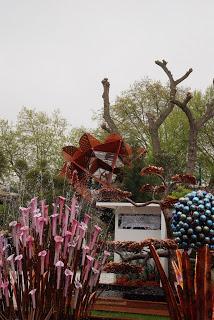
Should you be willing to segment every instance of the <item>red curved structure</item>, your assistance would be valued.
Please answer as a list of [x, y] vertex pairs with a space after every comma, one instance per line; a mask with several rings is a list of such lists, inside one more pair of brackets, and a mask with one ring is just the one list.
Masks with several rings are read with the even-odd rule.
[[123, 138], [118, 134], [109, 134], [103, 143], [102, 143], [89, 133], [85, 133], [80, 139], [79, 144], [79, 148], [72, 146], [67, 146], [63, 148], [63, 154], [65, 162], [61, 172], [64, 175], [74, 184], [76, 179], [83, 184], [87, 183], [88, 179], [92, 178], [104, 186], [108, 186], [112, 183], [113, 177], [119, 173], [124, 164], [129, 164], [132, 151], [130, 146], [124, 142]]

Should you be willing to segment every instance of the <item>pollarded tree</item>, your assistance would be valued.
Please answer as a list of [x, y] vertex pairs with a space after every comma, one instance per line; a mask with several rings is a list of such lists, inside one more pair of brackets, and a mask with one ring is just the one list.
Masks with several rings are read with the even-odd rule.
[[153, 82], [150, 80], [146, 80], [135, 84], [133, 88], [124, 93], [120, 98], [118, 98], [112, 110], [110, 110], [109, 93], [109, 89], [110, 85], [107, 78], [102, 81], [104, 91], [103, 92], [104, 109], [103, 110], [103, 118], [105, 122], [102, 126], [102, 128], [109, 132], [119, 132], [123, 133], [126, 129], [132, 128], [132, 134], [141, 146], [147, 147], [151, 143], [152, 152], [155, 159], [157, 159], [161, 155], [162, 151], [159, 133], [160, 128], [164, 122], [171, 113], [175, 105], [173, 101], [177, 95], [177, 87], [181, 82], [187, 78], [192, 71], [192, 69], [190, 69], [181, 77], [175, 80], [171, 72], [167, 67], [167, 63], [164, 59], [163, 61], [155, 61], [156, 64], [161, 67], [168, 77], [169, 82], [169, 86], [165, 87], [160, 84], [160, 82]]
[[[214, 117], [214, 94], [207, 95], [203, 95], [199, 92], [195, 91], [193, 95], [189, 92], [187, 93], [185, 98], [182, 100], [173, 99], [172, 101], [182, 110], [186, 117], [188, 121], [189, 126], [188, 131], [188, 144], [187, 157], [186, 172], [191, 174], [195, 174], [197, 160], [198, 148], [198, 143], [200, 139], [200, 133], [205, 133], [209, 125], [209, 121], [211, 121]], [[211, 155], [210, 145], [207, 149], [207, 153]], [[201, 147], [203, 146], [203, 137], [200, 143]], [[211, 141], [211, 149], [212, 147], [212, 138], [210, 138], [209, 145]], [[206, 138], [205, 141], [206, 144]]]

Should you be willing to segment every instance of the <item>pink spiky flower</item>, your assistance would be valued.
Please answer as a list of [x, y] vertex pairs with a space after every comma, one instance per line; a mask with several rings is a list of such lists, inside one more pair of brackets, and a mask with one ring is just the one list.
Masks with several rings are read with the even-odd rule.
[[85, 246], [87, 245], [83, 246], [82, 251], [82, 260], [81, 265], [84, 266], [86, 254], [89, 253], [90, 248], [88, 247], [90, 246]]

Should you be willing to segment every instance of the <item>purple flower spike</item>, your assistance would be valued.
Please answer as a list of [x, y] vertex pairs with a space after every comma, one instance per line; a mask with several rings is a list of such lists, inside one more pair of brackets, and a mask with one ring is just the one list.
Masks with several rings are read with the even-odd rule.
[[38, 255], [41, 259], [41, 272], [40, 272], [42, 276], [44, 273], [44, 268], [45, 262], [45, 258], [47, 254], [47, 252], [48, 251], [44, 250], [40, 252], [39, 253]]
[[34, 289], [30, 291], [29, 294], [30, 295], [31, 295], [33, 309], [37, 308], [36, 307], [36, 302], [35, 295], [36, 289]]
[[65, 271], [65, 284], [64, 295], [66, 298], [67, 294], [68, 288], [71, 283], [72, 283], [73, 277], [73, 272], [71, 270], [67, 269]]
[[57, 221], [57, 217], [60, 215], [56, 213], [55, 213], [51, 215], [52, 221], [52, 235], [53, 237], [56, 236], [56, 231]]
[[61, 272], [61, 271], [64, 266], [64, 263], [62, 261], [58, 261], [55, 265], [57, 269], [57, 291], [60, 287]]
[[21, 275], [22, 271], [22, 263], [23, 255], [21, 254], [17, 256], [16, 255], [15, 260], [17, 263], [18, 270]]
[[62, 244], [64, 240], [61, 236], [56, 235], [54, 238], [55, 242], [55, 251], [54, 264], [56, 264], [56, 263], [59, 259], [61, 249], [62, 245]]

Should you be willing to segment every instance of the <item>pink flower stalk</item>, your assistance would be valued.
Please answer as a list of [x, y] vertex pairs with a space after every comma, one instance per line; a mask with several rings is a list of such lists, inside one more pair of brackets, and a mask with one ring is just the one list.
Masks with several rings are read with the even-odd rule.
[[33, 309], [36, 309], [36, 304], [35, 293], [37, 289], [32, 289], [29, 293], [29, 295], [31, 295]]
[[39, 217], [37, 222], [38, 226], [39, 239], [39, 243], [41, 247], [43, 243], [43, 234], [45, 219], [44, 217]]
[[78, 281], [75, 281], [75, 293], [74, 298], [73, 309], [76, 309], [77, 302], [80, 289], [82, 288], [82, 284]]
[[90, 250], [92, 250], [96, 242], [98, 236], [102, 229], [98, 226], [96, 224], [94, 227], [94, 231], [92, 237], [92, 239], [90, 245]]
[[51, 251], [47, 250], [47, 254], [45, 258], [45, 268], [48, 269], [49, 265], [50, 253], [50, 252]]
[[14, 258], [14, 254], [11, 255], [6, 259], [9, 264], [9, 265], [11, 269], [11, 274], [14, 281], [15, 283], [16, 281], [16, 275], [15, 271]]
[[39, 232], [38, 220], [41, 216], [41, 213], [35, 213], [37, 214], [33, 214], [35, 215], [33, 216], [35, 228], [37, 233]]
[[99, 270], [93, 267], [92, 268], [92, 275], [89, 282], [90, 290], [91, 291], [93, 290], [91, 289], [95, 286], [96, 286], [100, 272]]
[[33, 246], [34, 238], [33, 237], [29, 235], [26, 240], [26, 241], [28, 245], [29, 259], [32, 259], [33, 253]]
[[70, 241], [70, 240], [72, 233], [70, 231], [66, 231], [64, 239], [65, 239], [64, 245], [63, 256], [64, 260], [66, 257], [67, 250], [68, 248], [68, 244]]
[[41, 200], [40, 203], [41, 209], [41, 213], [42, 217], [44, 217], [45, 209], [45, 200]]
[[73, 272], [71, 270], [67, 269], [65, 271], [65, 282], [64, 297], [68, 296], [67, 295], [67, 293], [69, 285], [72, 283], [73, 277]]
[[78, 244], [77, 246], [77, 250], [80, 250], [82, 242], [85, 236], [86, 228], [88, 227], [80, 225], [78, 227], [77, 233], [79, 236]]
[[23, 255], [21, 254], [17, 256], [16, 255], [15, 260], [17, 263], [18, 272], [21, 274], [22, 272], [22, 263]]
[[57, 222], [57, 217], [60, 215], [56, 213], [55, 213], [51, 215], [52, 221], [52, 235], [53, 237], [56, 236], [56, 232]]
[[40, 252], [39, 253], [38, 255], [41, 259], [41, 269], [40, 274], [43, 275], [44, 273], [45, 258], [47, 254], [47, 252], [48, 251], [44, 250]]
[[71, 244], [71, 242], [68, 244], [69, 250], [68, 267], [69, 266], [71, 265], [71, 261], [73, 256], [74, 250], [77, 245], [77, 244], [79, 237], [75, 240], [77, 241], [73, 241]]
[[57, 204], [56, 203], [52, 203], [53, 210], [53, 214], [56, 214], [57, 212]]
[[57, 290], [60, 289], [60, 284], [61, 274], [61, 270], [64, 266], [64, 263], [62, 261], [58, 261], [55, 265], [57, 269]]
[[4, 240], [4, 235], [2, 234], [0, 234], [0, 253], [1, 257], [3, 254]]
[[48, 219], [49, 221], [48, 212], [49, 205], [45, 205], [44, 210], [44, 212], [45, 224], [48, 225]]
[[94, 268], [99, 269], [101, 266], [100, 262], [97, 260], [95, 260], [94, 264]]
[[94, 260], [94, 258], [88, 255], [86, 255], [86, 260], [87, 260], [86, 264], [84, 277], [83, 282], [84, 283], [87, 281], [88, 277], [88, 275], [93, 264]]
[[86, 215], [85, 213], [83, 222], [87, 225], [88, 225], [89, 220], [90, 222], [91, 216], [87, 214]]
[[62, 218], [64, 204], [66, 199], [64, 197], [60, 196], [59, 196], [58, 200], [59, 198], [59, 223], [61, 226]]
[[7, 261], [8, 261], [13, 272], [15, 272], [14, 258], [14, 254], [10, 255], [7, 259]]
[[59, 259], [60, 253], [62, 245], [62, 244], [64, 240], [61, 236], [56, 235], [54, 238], [55, 242], [55, 251], [54, 264], [54, 266]]
[[8, 287], [9, 283], [10, 282], [6, 281], [1, 284], [1, 288], [3, 288], [4, 293], [6, 302], [6, 306], [9, 307], [9, 291]]
[[87, 246], [83, 246], [82, 253], [82, 260], [81, 265], [84, 266], [86, 254], [89, 253], [90, 248]]
[[22, 242], [24, 247], [26, 247], [26, 241], [29, 231], [29, 227], [28, 226], [24, 226], [20, 228], [20, 230], [22, 233]]
[[16, 231], [17, 221], [13, 221], [9, 223], [9, 227], [12, 227], [12, 236], [14, 245], [16, 248], [16, 252], [17, 256], [19, 254], [18, 241], [17, 233]]
[[104, 253], [103, 259], [101, 265], [102, 263], [102, 267], [106, 262], [107, 258], [110, 256], [110, 252], [109, 252], [105, 250]]
[[70, 209], [66, 204], [65, 206], [65, 213], [63, 214], [62, 223], [63, 225], [62, 230], [63, 228], [62, 232], [62, 236], [65, 236], [66, 230], [67, 232], [68, 225], [69, 215]]
[[76, 232], [77, 227], [79, 224], [80, 223], [76, 220], [74, 218], [72, 222], [71, 233], [72, 233], [71, 237], [71, 241], [72, 241], [74, 236]]
[[32, 198], [30, 203], [32, 216], [36, 213], [37, 209], [37, 202], [38, 198], [36, 197], [33, 198], [33, 200]]
[[30, 208], [28, 208], [20, 207], [19, 209], [21, 213], [22, 217], [23, 225], [25, 226], [29, 226], [29, 214]]
[[77, 218], [76, 217], [76, 208], [77, 200], [75, 196], [75, 194], [72, 199], [71, 208], [71, 210], [70, 223], [74, 220], [73, 219]]

